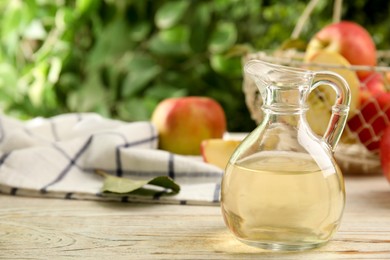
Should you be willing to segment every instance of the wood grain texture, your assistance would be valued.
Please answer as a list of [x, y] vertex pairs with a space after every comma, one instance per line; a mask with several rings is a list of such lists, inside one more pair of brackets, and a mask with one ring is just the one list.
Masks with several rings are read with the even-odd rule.
[[181, 259], [390, 259], [390, 186], [382, 176], [369, 177], [346, 177], [347, 201], [341, 228], [332, 241], [320, 248], [308, 251], [293, 253], [269, 252], [247, 246], [235, 240], [224, 226], [219, 207], [205, 206], [190, 206], [120, 203], [19, 197], [0, 195], [0, 259]]

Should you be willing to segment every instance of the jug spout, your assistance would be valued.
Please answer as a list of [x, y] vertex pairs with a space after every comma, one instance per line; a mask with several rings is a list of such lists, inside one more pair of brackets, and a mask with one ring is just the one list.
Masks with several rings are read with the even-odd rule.
[[282, 108], [289, 111], [294, 110], [306, 109], [306, 98], [309, 92], [314, 75], [311, 71], [273, 64], [258, 60], [251, 60], [244, 66], [244, 72], [249, 75], [256, 85], [263, 100], [263, 109], [275, 109], [279, 110]]
[[255, 82], [259, 88], [269, 86], [271, 85], [276, 86], [287, 86], [292, 87], [297, 86], [306, 86], [309, 88], [314, 73], [308, 70], [280, 65], [270, 63], [259, 60], [250, 60], [244, 67], [244, 72], [248, 74]]

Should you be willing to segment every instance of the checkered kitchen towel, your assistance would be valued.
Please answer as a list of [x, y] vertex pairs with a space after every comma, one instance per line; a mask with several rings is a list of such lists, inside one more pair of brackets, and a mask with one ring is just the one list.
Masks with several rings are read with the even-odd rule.
[[136, 122], [130, 123], [104, 118], [96, 114], [87, 113], [83, 114], [65, 114], [50, 118], [37, 118], [26, 122], [13, 119], [4, 115], [0, 115], [0, 193], [25, 196], [37, 196], [76, 199], [108, 199], [100, 193], [104, 179], [95, 173], [95, 169], [100, 169], [112, 174], [133, 179], [147, 179], [157, 176], [171, 176], [181, 187], [179, 194], [172, 196], [151, 197], [145, 196], [129, 196], [117, 197], [116, 200], [131, 201], [186, 204], [217, 205], [222, 171], [218, 168], [193, 158], [174, 154], [157, 149], [158, 139], [155, 127], [149, 122]]

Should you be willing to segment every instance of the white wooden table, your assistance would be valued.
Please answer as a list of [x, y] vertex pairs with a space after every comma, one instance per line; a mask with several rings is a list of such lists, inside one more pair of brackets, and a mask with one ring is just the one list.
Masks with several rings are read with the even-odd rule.
[[309, 251], [290, 253], [269, 252], [247, 246], [235, 240], [225, 227], [219, 207], [205, 206], [141, 204], [30, 198], [0, 195], [0, 259], [61, 259], [65, 258], [82, 259], [390, 259], [390, 184], [381, 176], [372, 176], [368, 177], [346, 177], [347, 202], [342, 224], [339, 231], [331, 242], [320, 248]]

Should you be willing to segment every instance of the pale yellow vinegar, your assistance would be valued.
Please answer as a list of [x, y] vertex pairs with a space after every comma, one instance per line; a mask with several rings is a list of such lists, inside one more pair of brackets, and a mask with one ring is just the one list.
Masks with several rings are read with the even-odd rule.
[[328, 241], [338, 227], [345, 203], [344, 183], [336, 165], [321, 170], [316, 162], [309, 156], [304, 154], [268, 152], [261, 156], [247, 158], [235, 165], [228, 164], [222, 184], [221, 203], [223, 216], [228, 227], [241, 241], [254, 246], [277, 250], [298, 250], [316, 247]]

